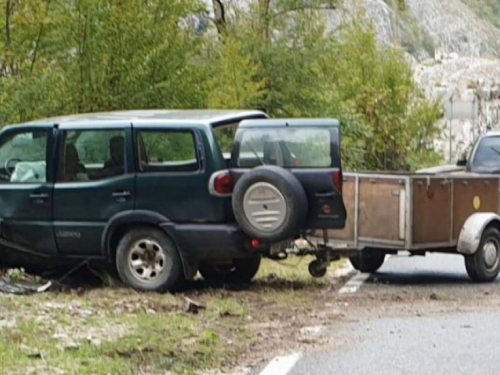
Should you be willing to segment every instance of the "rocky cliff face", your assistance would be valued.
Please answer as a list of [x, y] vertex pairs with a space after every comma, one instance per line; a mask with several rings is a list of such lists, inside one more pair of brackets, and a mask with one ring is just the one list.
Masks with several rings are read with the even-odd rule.
[[[486, 20], [481, 18], [469, 7], [459, 0], [407, 0], [408, 7], [421, 26], [432, 38], [436, 46], [436, 52], [433, 60], [416, 65], [415, 78], [429, 97], [441, 98], [447, 118], [442, 122], [443, 130], [443, 137], [435, 142], [443, 152], [446, 160], [454, 161], [463, 153], [468, 151], [478, 136], [486, 131], [499, 126], [499, 107], [500, 60], [496, 58], [500, 53], [500, 30]], [[452, 140], [450, 149], [450, 126]]]
[[[500, 29], [488, 20], [477, 15], [474, 9], [461, 0], [406, 0], [406, 9], [397, 9], [395, 0], [361, 0], [361, 4], [366, 12], [366, 17], [374, 23], [380, 43], [387, 45], [400, 45], [414, 58], [415, 79], [429, 98], [441, 100], [443, 104], [443, 111], [446, 115], [441, 124], [443, 130], [442, 137], [436, 140], [436, 147], [442, 151], [445, 159], [454, 161], [459, 155], [468, 150], [480, 134], [488, 130], [500, 127], [500, 59]], [[353, 3], [346, 1], [342, 10], [328, 11], [327, 17], [331, 30], [357, 10]], [[483, 0], [475, 0], [478, 5]], [[450, 148], [450, 132], [452, 141]]]
[[488, 22], [479, 18], [470, 8], [459, 0], [406, 0], [408, 5], [408, 9], [424, 30], [429, 33], [437, 47], [441, 50], [448, 53], [453, 52], [461, 56], [486, 56], [491, 55], [498, 56], [500, 49], [500, 30]]
[[460, 0], [405, 0], [406, 5], [404, 9], [398, 8], [395, 0], [360, 0], [359, 3], [346, 1], [340, 10], [326, 12], [332, 30], [344, 19], [355, 12], [360, 5], [366, 12], [368, 18], [374, 22], [379, 39], [384, 44], [401, 44], [411, 54], [420, 60], [433, 57], [436, 49], [445, 53], [456, 53], [460, 56], [500, 56], [500, 30], [488, 21], [478, 16], [470, 7]]
[[[500, 83], [500, 61], [497, 59], [477, 57], [461, 57], [454, 54], [450, 54], [439, 60], [415, 65], [415, 79], [423, 89], [427, 97], [442, 101], [445, 117], [440, 124], [443, 130], [442, 137], [436, 140], [436, 147], [442, 151], [446, 160], [456, 161], [461, 154], [470, 150], [477, 137], [489, 130], [498, 128], [500, 124], [500, 89], [498, 83]], [[450, 154], [450, 127], [452, 140]]]
[[[441, 100], [443, 105], [443, 112], [447, 114], [440, 125], [443, 129], [442, 137], [436, 140], [436, 147], [443, 151], [445, 160], [453, 160], [469, 149], [479, 135], [490, 129], [500, 128], [500, 27], [500, 22], [486, 6], [492, 2], [487, 0], [404, 0], [405, 8], [397, 7], [398, 0], [344, 0], [344, 5], [338, 10], [324, 10], [329, 30], [333, 31], [361, 8], [365, 11], [366, 18], [374, 23], [376, 33], [381, 44], [402, 46], [407, 52], [415, 70], [415, 79], [429, 98]], [[243, 8], [253, 0], [226, 0]], [[498, 15], [500, 6], [494, 5]], [[451, 129], [451, 154], [450, 151], [450, 127]], [[213, 0], [204, 0], [210, 4]]]

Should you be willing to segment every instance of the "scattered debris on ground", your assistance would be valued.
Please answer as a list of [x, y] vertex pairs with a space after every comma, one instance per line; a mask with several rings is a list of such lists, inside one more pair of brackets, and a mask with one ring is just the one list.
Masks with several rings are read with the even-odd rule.
[[197, 313], [201, 310], [205, 310], [206, 308], [206, 306], [187, 297], [184, 297], [185, 300], [187, 304], [186, 307], [186, 312], [194, 314], [199, 314]]
[[23, 269], [9, 269], [3, 274], [0, 273], [0, 293], [20, 295], [27, 295], [37, 293], [41, 293], [49, 290], [52, 285], [51, 281], [45, 281], [38, 277], [26, 274]]
[[[213, 286], [199, 279], [189, 284], [184, 293], [174, 294], [138, 293], [130, 289], [114, 286], [96, 285], [90, 278], [93, 273], [84, 275], [81, 282], [62, 285], [57, 283], [45, 293], [30, 295], [0, 294], [0, 367], [10, 374], [34, 373], [39, 374], [71, 373], [96, 374], [120, 373], [125, 374], [170, 372], [190, 374], [203, 369], [216, 369], [213, 373], [231, 371], [236, 367], [246, 368], [254, 366], [262, 360], [294, 350], [302, 350], [328, 345], [328, 339], [321, 328], [336, 324], [342, 315], [340, 306], [329, 303], [336, 288], [333, 266], [329, 277], [319, 280], [309, 277], [306, 259], [299, 263], [265, 261], [255, 282], [250, 285], [236, 286]], [[42, 279], [35, 279], [43, 285]]]

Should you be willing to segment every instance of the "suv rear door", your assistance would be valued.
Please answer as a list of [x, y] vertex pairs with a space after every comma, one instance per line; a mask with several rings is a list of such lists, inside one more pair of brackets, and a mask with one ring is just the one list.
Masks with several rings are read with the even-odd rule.
[[222, 216], [217, 200], [209, 194], [207, 189], [210, 173], [203, 147], [202, 130], [194, 126], [182, 125], [176, 126], [172, 124], [164, 126], [160, 125], [134, 124], [134, 131], [137, 175], [136, 180], [137, 192], [136, 209], [158, 213], [174, 223], [211, 222], [218, 222]]
[[256, 167], [260, 165], [276, 165], [289, 170], [294, 174], [301, 183], [306, 193], [309, 205], [309, 211], [304, 229], [340, 229], [345, 226], [346, 212], [342, 198], [342, 175], [339, 121], [331, 119], [273, 119], [271, 120], [246, 120], [240, 124], [236, 137], [230, 163], [231, 171], [236, 178], [250, 168]]

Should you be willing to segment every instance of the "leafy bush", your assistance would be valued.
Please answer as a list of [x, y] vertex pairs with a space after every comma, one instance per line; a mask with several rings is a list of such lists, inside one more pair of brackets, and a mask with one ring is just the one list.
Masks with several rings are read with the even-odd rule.
[[[224, 1], [226, 18], [216, 17], [216, 25], [204, 15], [204, 3], [197, 0], [148, 1], [138, 0], [81, 0], [68, 2], [64, 0], [36, 0], [16, 1], [0, 0], [0, 9], [8, 10], [0, 22], [0, 63], [0, 125], [67, 113], [141, 108], [259, 108], [276, 117], [338, 117], [342, 120], [345, 165], [350, 169], [410, 169], [435, 162], [438, 157], [430, 145], [438, 130], [435, 125], [439, 115], [438, 104], [426, 101], [413, 81], [411, 68], [405, 60], [403, 50], [378, 46], [373, 27], [360, 21], [362, 16], [344, 24], [335, 34], [327, 33], [323, 9], [335, 7], [340, 0], [321, 1], [317, 0], [252, 0], [243, 10], [234, 2]], [[234, 129], [221, 131], [219, 138], [223, 151], [230, 151]]]

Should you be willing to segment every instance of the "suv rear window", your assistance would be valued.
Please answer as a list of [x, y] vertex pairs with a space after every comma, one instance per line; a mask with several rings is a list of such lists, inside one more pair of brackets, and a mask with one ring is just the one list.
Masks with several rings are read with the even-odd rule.
[[189, 131], [156, 131], [144, 130], [138, 132], [139, 162], [140, 172], [193, 172], [199, 170], [199, 164], [195, 142], [194, 134]]
[[86, 130], [64, 131], [64, 146], [61, 151], [58, 180], [60, 182], [82, 182], [102, 180], [122, 175], [125, 173], [125, 135], [124, 130], [96, 129]]
[[331, 133], [329, 129], [325, 128], [312, 128], [289, 127], [285, 128], [259, 128], [242, 130], [242, 134], [236, 160], [238, 167], [251, 168], [260, 165], [275, 165], [287, 168], [308, 168], [331, 167], [332, 163], [331, 140]]

